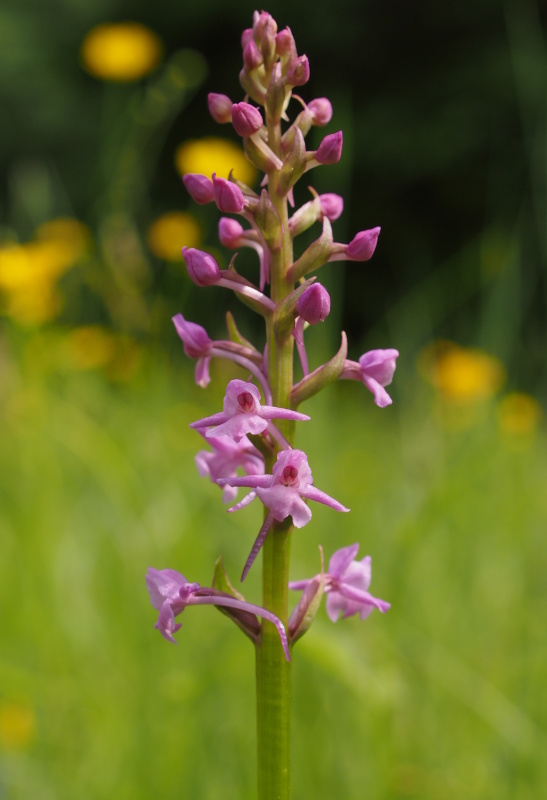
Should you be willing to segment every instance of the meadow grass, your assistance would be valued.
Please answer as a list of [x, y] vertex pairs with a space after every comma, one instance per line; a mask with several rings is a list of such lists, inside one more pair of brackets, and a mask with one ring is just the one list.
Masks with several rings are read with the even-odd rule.
[[[221, 554], [232, 580], [237, 579], [261, 519], [258, 504], [227, 516], [216, 487], [198, 476], [192, 459], [201, 442], [187, 423], [218, 409], [226, 374], [217, 372], [207, 392], [194, 386], [189, 366], [149, 357], [133, 382], [115, 385], [94, 372], [64, 375], [48, 372], [28, 358], [6, 367], [1, 398], [3, 423], [0, 457], [0, 797], [4, 800], [110, 800], [193, 797], [238, 800], [255, 797], [254, 658], [250, 643], [213, 608], [192, 608], [182, 616], [177, 647], [165, 642], [153, 627], [155, 616], [143, 582], [147, 566], [177, 568], [191, 580], [210, 585], [215, 558]], [[381, 411], [360, 384], [334, 386], [305, 406], [313, 421], [300, 426], [298, 443], [307, 450], [317, 485], [353, 509], [343, 516], [315, 504], [312, 523], [294, 535], [292, 578], [307, 577], [319, 571], [319, 543], [328, 559], [333, 550], [356, 541], [373, 557], [372, 593], [393, 603], [387, 614], [330, 623], [322, 609], [312, 629], [294, 650], [294, 798], [385, 798], [536, 800], [547, 787], [546, 744], [545, 532], [547, 460], [544, 433], [523, 442], [500, 435], [491, 402], [482, 405], [464, 427], [453, 426], [411, 371], [399, 381], [397, 406]], [[249, 600], [259, 599], [259, 569], [252, 570], [244, 590]]]

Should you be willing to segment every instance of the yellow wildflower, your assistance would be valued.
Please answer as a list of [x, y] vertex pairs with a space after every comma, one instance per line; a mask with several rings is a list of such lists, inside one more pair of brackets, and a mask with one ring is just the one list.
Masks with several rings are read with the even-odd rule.
[[489, 398], [498, 391], [505, 379], [505, 369], [502, 363], [496, 358], [479, 349], [462, 347], [450, 342], [438, 342], [425, 349], [419, 359], [419, 365], [424, 376], [437, 390], [444, 400], [459, 404], [470, 404]]
[[3, 701], [0, 705], [0, 742], [5, 749], [17, 750], [22, 749], [29, 745], [33, 737], [35, 730], [35, 717], [32, 709], [26, 702], [12, 701]]
[[138, 22], [124, 22], [113, 24], [102, 24], [92, 29], [86, 36], [81, 47], [81, 58], [84, 68], [92, 75], [105, 81], [128, 82], [138, 80], [151, 72], [156, 68], [163, 54], [163, 48], [160, 38], [151, 30]]
[[498, 407], [498, 423], [501, 430], [505, 433], [514, 436], [526, 436], [535, 432], [542, 416], [542, 409], [538, 401], [532, 396], [525, 393], [513, 392], [508, 394], [500, 400]]
[[188, 213], [173, 211], [164, 214], [156, 219], [149, 227], [147, 233], [147, 243], [150, 250], [156, 257], [172, 261], [183, 261], [181, 250], [183, 246], [196, 247], [201, 243], [201, 230], [195, 219]]
[[114, 358], [116, 351], [116, 339], [114, 334], [109, 330], [97, 325], [89, 325], [75, 328], [67, 334], [62, 346], [62, 356], [66, 366], [73, 369], [87, 370], [105, 366]]
[[219, 177], [228, 178], [231, 169], [235, 178], [248, 185], [252, 185], [256, 178], [257, 172], [254, 166], [249, 162], [241, 148], [232, 141], [214, 137], [210, 137], [197, 140], [188, 140], [178, 147], [175, 154], [175, 162], [178, 172], [182, 175], [189, 173], [198, 173], [210, 177], [214, 172]]

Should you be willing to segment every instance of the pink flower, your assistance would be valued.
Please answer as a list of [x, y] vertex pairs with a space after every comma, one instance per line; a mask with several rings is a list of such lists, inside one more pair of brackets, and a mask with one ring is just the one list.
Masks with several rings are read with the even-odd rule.
[[[246, 475], [258, 475], [264, 473], [264, 459], [257, 449], [253, 446], [245, 435], [237, 442], [226, 436], [219, 437], [208, 437], [207, 440], [213, 449], [212, 452], [203, 450], [199, 451], [194, 459], [199, 473], [203, 478], [208, 476], [213, 484], [220, 479], [236, 477], [238, 469], [243, 469]], [[223, 493], [223, 502], [230, 502], [236, 498], [237, 489], [226, 484]]]
[[214, 285], [221, 279], [220, 269], [215, 259], [207, 253], [198, 249], [183, 247], [182, 252], [189, 276], [194, 283], [199, 286], [207, 286]]
[[315, 161], [321, 164], [334, 164], [339, 162], [342, 154], [343, 138], [343, 134], [341, 130], [339, 132], [327, 135], [323, 139], [315, 153]]
[[290, 61], [286, 77], [287, 83], [293, 86], [302, 86], [308, 82], [310, 74], [309, 62], [307, 56], [303, 55], [302, 56], [294, 58]]
[[321, 97], [323, 98], [317, 98], [313, 100], [308, 104], [308, 108], [312, 113], [312, 121], [315, 126], [324, 126], [331, 120], [333, 112], [332, 106], [330, 102], [327, 98]]
[[285, 629], [281, 621], [272, 613], [265, 609], [213, 588], [201, 587], [199, 583], [189, 583], [184, 575], [175, 570], [169, 569], [158, 570], [150, 567], [147, 572], [146, 581], [152, 606], [159, 612], [155, 626], [168, 641], [177, 643], [173, 635], [180, 629], [181, 623], [175, 623], [175, 619], [188, 605], [213, 605], [232, 609], [230, 616], [244, 627], [246, 633], [256, 640], [260, 634], [260, 628], [255, 621], [247, 619], [239, 613], [257, 615], [273, 623], [278, 631], [287, 661], [291, 660]]
[[237, 134], [243, 137], [250, 137], [262, 128], [263, 122], [262, 114], [259, 109], [246, 102], [242, 102], [232, 105], [232, 122]]
[[182, 179], [185, 187], [193, 200], [199, 204], [207, 204], [215, 200], [213, 180], [201, 174], [195, 173], [186, 173]]
[[329, 314], [331, 302], [329, 293], [322, 284], [317, 282], [310, 285], [302, 294], [299, 298], [297, 304], [297, 311], [300, 318], [309, 324], [314, 325], [325, 320]]
[[[355, 560], [359, 547], [358, 543], [336, 551], [330, 559], [328, 571], [323, 577], [324, 585], [324, 592], [328, 594], [327, 603], [327, 612], [330, 619], [335, 623], [340, 615], [344, 618], [358, 613], [361, 619], [367, 618], [375, 607], [384, 614], [390, 607], [390, 603], [374, 597], [368, 592], [371, 580], [371, 559], [368, 555], [360, 561]], [[315, 580], [320, 576], [311, 579], [289, 583], [289, 588], [295, 590], [305, 590]]]
[[392, 399], [383, 387], [389, 385], [392, 381], [396, 366], [396, 360], [399, 355], [398, 351], [394, 349], [379, 349], [366, 352], [360, 357], [359, 363], [347, 360], [345, 361], [343, 371], [340, 378], [361, 381], [374, 396], [375, 403], [382, 408], [392, 404]]
[[210, 93], [208, 95], [208, 109], [213, 119], [218, 123], [227, 123], [231, 122], [232, 105], [232, 101], [226, 94]]
[[319, 196], [320, 206], [322, 214], [328, 218], [332, 222], [339, 218], [343, 211], [344, 202], [342, 197], [334, 193], [325, 193], [320, 195]]
[[212, 177], [214, 189], [214, 199], [219, 210], [225, 213], [238, 213], [242, 211], [245, 204], [245, 200], [242, 191], [234, 182], [221, 178], [217, 178], [215, 172]]
[[240, 503], [228, 510], [235, 511], [247, 505], [257, 496], [269, 510], [245, 565], [242, 575], [243, 581], [263, 544], [274, 521], [280, 522], [291, 516], [294, 527], [301, 528], [310, 521], [312, 514], [305, 500], [314, 500], [341, 512], [346, 512], [350, 510], [330, 496], [313, 486], [313, 480], [306, 454], [299, 450], [287, 449], [279, 452], [271, 474], [222, 479], [217, 482], [222, 486], [228, 484], [234, 487], [244, 486], [254, 488]]
[[309, 416], [287, 409], [264, 405], [260, 405], [260, 392], [253, 384], [237, 379], [229, 381], [223, 403], [223, 411], [192, 423], [190, 427], [197, 429], [213, 426], [205, 435], [209, 437], [229, 436], [237, 442], [247, 434], [259, 434], [268, 429], [276, 439], [278, 434], [270, 421], [274, 419], [285, 419], [307, 421]]
[[190, 322], [184, 319], [183, 315], [179, 313], [172, 318], [174, 324], [178, 335], [183, 343], [185, 353], [188, 357], [198, 359], [195, 372], [195, 378], [196, 384], [204, 388], [210, 381], [209, 372], [209, 368], [213, 347], [213, 342], [203, 327], [195, 323]]
[[348, 259], [358, 261], [365, 261], [370, 259], [374, 253], [381, 228], [376, 226], [375, 228], [359, 232], [347, 246], [345, 255]]

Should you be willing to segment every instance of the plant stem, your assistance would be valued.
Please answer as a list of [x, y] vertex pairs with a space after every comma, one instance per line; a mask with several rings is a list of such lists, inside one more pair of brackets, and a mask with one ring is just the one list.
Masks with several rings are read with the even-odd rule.
[[[261, 640], [256, 650], [258, 768], [258, 800], [290, 800], [290, 725], [291, 703], [291, 663], [286, 661], [275, 626], [263, 620]], [[274, 613], [287, 628], [288, 618], [288, 597], [289, 563], [292, 522], [290, 517], [282, 523], [275, 523], [263, 546], [263, 592], [262, 605]], [[268, 377], [272, 393], [272, 404], [289, 409], [293, 377], [293, 338], [282, 342], [276, 341], [272, 322], [268, 321], [267, 330], [268, 354]], [[269, 176], [270, 197], [278, 213], [283, 232], [282, 247], [271, 254], [271, 297], [274, 302], [279, 303], [292, 289], [285, 276], [293, 260], [292, 241], [289, 233], [287, 199], [277, 194], [277, 173]], [[279, 429], [292, 446], [294, 440], [294, 423], [280, 419]], [[277, 150], [280, 136], [279, 127], [271, 125], [270, 141]], [[271, 472], [275, 456], [266, 459], [266, 471]]]

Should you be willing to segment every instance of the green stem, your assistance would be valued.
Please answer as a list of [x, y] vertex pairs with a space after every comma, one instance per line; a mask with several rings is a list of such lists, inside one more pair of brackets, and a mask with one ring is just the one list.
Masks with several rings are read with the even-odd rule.
[[[258, 770], [258, 800], [290, 800], [290, 770], [291, 663], [286, 661], [275, 626], [265, 620], [262, 625], [262, 636], [256, 650]], [[263, 546], [263, 606], [272, 612], [288, 627], [288, 597], [289, 563], [292, 522], [289, 518], [283, 522], [274, 525]], [[273, 325], [270, 319], [267, 326], [268, 358], [268, 376], [274, 405], [289, 408], [293, 377], [293, 341], [276, 342]], [[277, 304], [293, 289], [285, 276], [293, 260], [292, 245], [288, 224], [288, 211], [286, 198], [277, 196], [277, 174], [269, 175], [270, 196], [278, 213], [284, 233], [281, 248], [271, 253], [271, 297]], [[294, 443], [294, 424], [280, 419], [279, 428], [290, 443]], [[269, 140], [276, 150], [279, 143], [279, 126], [272, 126]], [[266, 472], [271, 473], [275, 455], [266, 460]]]

